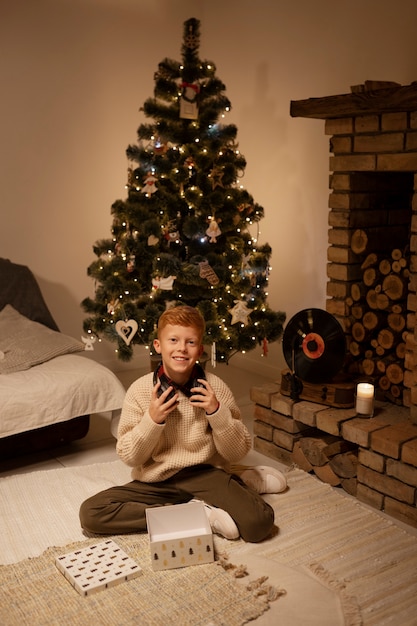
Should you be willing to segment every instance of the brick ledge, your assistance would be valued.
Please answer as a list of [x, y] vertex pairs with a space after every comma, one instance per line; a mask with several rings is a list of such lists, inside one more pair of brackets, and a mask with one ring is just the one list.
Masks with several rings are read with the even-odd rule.
[[293, 463], [292, 453], [295, 442], [314, 431], [337, 436], [358, 446], [358, 468], [356, 498], [404, 522], [417, 527], [417, 425], [410, 422], [409, 409], [386, 402], [376, 402], [374, 417], [367, 419], [358, 417], [354, 409], [339, 409], [316, 403], [305, 401], [296, 402], [287, 396], [280, 394], [280, 383], [268, 383], [264, 385], [251, 388], [250, 396], [255, 405], [254, 448], [267, 456], [278, 460], [288, 465]]

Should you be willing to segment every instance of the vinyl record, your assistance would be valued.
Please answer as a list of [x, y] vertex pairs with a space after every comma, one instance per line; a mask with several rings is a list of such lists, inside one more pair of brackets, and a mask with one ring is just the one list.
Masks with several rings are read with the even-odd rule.
[[313, 383], [321, 383], [330, 382], [342, 367], [346, 353], [346, 340], [342, 327], [334, 316], [321, 309], [312, 308], [301, 311], [292, 317], [285, 328], [283, 336], [283, 347], [284, 357], [288, 366], [294, 374], [302, 380]]

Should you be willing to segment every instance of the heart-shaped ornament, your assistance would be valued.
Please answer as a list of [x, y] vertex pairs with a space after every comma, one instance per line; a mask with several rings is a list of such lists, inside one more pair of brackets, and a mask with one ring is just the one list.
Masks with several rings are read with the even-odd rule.
[[150, 235], [149, 236], [147, 241], [148, 245], [149, 246], [154, 246], [158, 244], [159, 242], [159, 238], [152, 234]]
[[136, 333], [138, 329], [138, 325], [135, 319], [131, 319], [126, 321], [118, 320], [115, 325], [116, 330], [118, 334], [124, 341], [128, 346]]

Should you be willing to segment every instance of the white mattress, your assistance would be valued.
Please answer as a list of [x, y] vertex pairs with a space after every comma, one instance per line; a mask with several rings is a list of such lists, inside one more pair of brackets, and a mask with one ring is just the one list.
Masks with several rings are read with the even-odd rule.
[[88, 358], [77, 354], [69, 354], [57, 357], [24, 371], [0, 375], [0, 438], [52, 424], [66, 421], [75, 417], [110, 411], [114, 419], [118, 419], [126, 391], [113, 372]]

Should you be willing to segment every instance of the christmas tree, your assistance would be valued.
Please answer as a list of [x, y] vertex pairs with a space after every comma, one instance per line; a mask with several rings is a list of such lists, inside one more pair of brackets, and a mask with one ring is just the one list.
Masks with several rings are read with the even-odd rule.
[[154, 96], [146, 100], [142, 109], [144, 116], [152, 121], [139, 125], [138, 143], [127, 147], [128, 168], [127, 199], [115, 201], [112, 207], [112, 238], [96, 241], [93, 249], [97, 259], [87, 269], [96, 284], [95, 299], [87, 298], [81, 303], [88, 315], [83, 326], [91, 341], [103, 337], [115, 342], [118, 356], [123, 362], [131, 359], [135, 343], [151, 347], [159, 315], [168, 307], [184, 303], [199, 308], [206, 321], [205, 343], [220, 362], [227, 362], [235, 353], [248, 351], [259, 345], [267, 353], [267, 344], [281, 337], [286, 314], [272, 311], [267, 304], [267, 289], [271, 249], [268, 244], [257, 245], [258, 224], [265, 212], [240, 183], [247, 163], [238, 148], [236, 125], [221, 123], [232, 106], [225, 95], [225, 85], [217, 78], [214, 62], [199, 59], [200, 22], [193, 18], [185, 21], [181, 62], [166, 58], [160, 63], [154, 77]]

